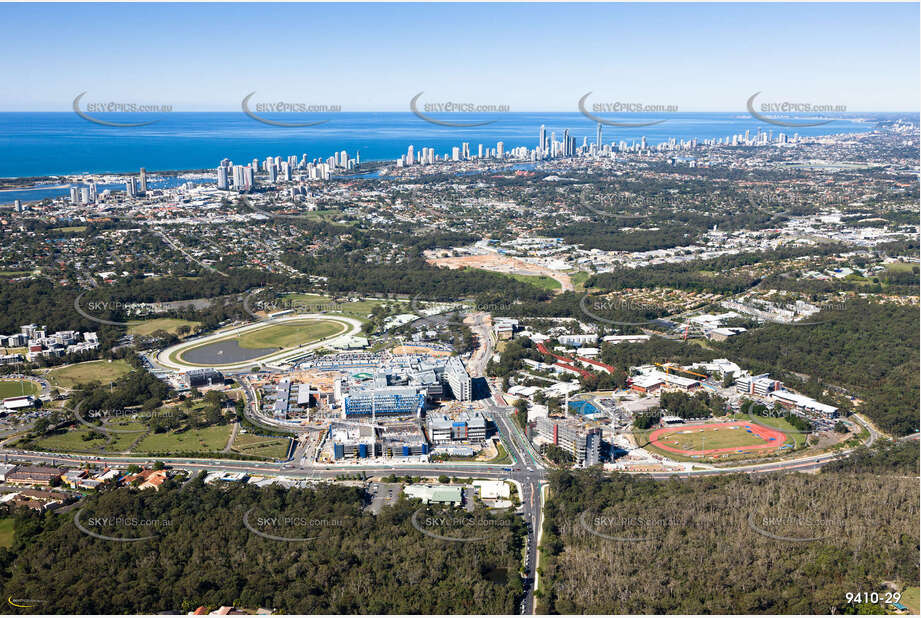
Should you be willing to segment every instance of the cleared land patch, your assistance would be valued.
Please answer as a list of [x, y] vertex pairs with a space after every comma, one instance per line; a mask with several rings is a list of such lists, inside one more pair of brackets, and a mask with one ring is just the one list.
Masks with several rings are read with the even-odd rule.
[[274, 437], [264, 436], [248, 433], [246, 434], [238, 433], [234, 439], [232, 446], [232, 450], [246, 455], [251, 455], [275, 459], [282, 459], [287, 455], [291, 442], [290, 438]]
[[110, 360], [89, 361], [52, 369], [48, 372], [47, 377], [52, 384], [66, 388], [72, 388], [78, 384], [96, 381], [106, 383], [113, 381], [120, 377], [129, 373], [133, 369], [124, 359]]
[[187, 326], [191, 329], [190, 332], [195, 332], [201, 323], [174, 318], [158, 318], [133, 324], [127, 328], [128, 334], [132, 334], [145, 336], [150, 335], [158, 330], [162, 330], [170, 334], [178, 334], [178, 329], [182, 326]]

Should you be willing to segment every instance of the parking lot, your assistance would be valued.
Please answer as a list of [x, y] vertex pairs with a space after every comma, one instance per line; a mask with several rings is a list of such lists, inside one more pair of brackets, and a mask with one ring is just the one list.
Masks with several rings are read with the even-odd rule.
[[371, 503], [368, 508], [374, 515], [378, 514], [385, 504], [395, 504], [399, 499], [402, 488], [401, 483], [379, 483], [373, 482], [369, 485], [368, 492], [371, 497]]

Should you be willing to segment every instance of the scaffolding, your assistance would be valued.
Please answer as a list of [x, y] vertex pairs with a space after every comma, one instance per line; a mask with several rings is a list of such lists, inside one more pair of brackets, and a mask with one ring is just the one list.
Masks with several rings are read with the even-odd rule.
[[373, 420], [378, 416], [416, 415], [420, 417], [425, 403], [425, 395], [410, 387], [383, 387], [353, 391], [344, 398], [344, 411], [346, 417], [361, 416], [370, 416]]

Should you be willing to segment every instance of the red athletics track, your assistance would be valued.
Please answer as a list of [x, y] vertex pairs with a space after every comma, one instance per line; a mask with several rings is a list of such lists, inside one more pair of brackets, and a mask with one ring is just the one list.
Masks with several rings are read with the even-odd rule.
[[[771, 449], [776, 449], [783, 445], [787, 438], [785, 434], [777, 430], [748, 422], [737, 421], [724, 423], [670, 427], [658, 429], [650, 434], [649, 439], [651, 444], [661, 449], [684, 455], [707, 455], [717, 453]], [[689, 429], [714, 430], [733, 426], [738, 427], [740, 431], [751, 429], [752, 433], [765, 440], [766, 444], [702, 450], [683, 450], [658, 441], [659, 437], [663, 437], [671, 434]]]

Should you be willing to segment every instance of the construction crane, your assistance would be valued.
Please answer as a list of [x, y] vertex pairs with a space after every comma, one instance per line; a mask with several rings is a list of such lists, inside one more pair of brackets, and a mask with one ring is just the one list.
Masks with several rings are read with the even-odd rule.
[[704, 379], [709, 379], [709, 376], [692, 371], [688, 370], [669, 364], [664, 364], [654, 363], [656, 366], [664, 368], [668, 375], [670, 369], [693, 375], [700, 377]]

